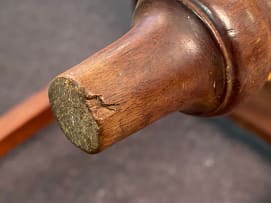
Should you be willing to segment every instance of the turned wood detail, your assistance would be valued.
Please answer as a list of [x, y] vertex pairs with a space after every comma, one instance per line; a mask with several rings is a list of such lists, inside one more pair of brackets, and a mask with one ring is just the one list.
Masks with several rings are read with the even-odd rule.
[[89, 153], [99, 152], [166, 115], [172, 112], [177, 111], [200, 116], [214, 116], [228, 112], [248, 96], [253, 94], [262, 88], [268, 77], [271, 65], [271, 28], [269, 11], [271, 1], [247, 0], [231, 1], [209, 0], [140, 0], [136, 7], [132, 29], [120, 39], [76, 66], [60, 75], [52, 81], [49, 91], [49, 96], [53, 111], [62, 129], [68, 138], [77, 146]]
[[225, 75], [226, 79], [225, 94], [225, 99], [218, 110], [218, 114], [222, 112], [228, 112], [230, 108], [234, 107], [236, 103], [240, 103], [245, 98], [254, 94], [264, 85], [270, 72], [271, 44], [271, 29], [270, 22], [271, 14], [265, 8], [271, 8], [271, 1], [269, 0], [264, 1], [254, 0], [235, 0], [231, 1], [211, 0], [178, 0], [189, 8], [202, 20], [209, 29], [217, 42], [223, 54], [226, 64], [226, 68]]

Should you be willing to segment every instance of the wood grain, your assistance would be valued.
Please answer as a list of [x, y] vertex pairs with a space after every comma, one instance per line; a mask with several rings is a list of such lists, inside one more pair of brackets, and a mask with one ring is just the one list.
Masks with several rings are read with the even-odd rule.
[[5, 114], [0, 118], [0, 156], [4, 155], [13, 149], [17, 146], [21, 144], [31, 137], [38, 131], [49, 124], [54, 120], [51, 112], [47, 94], [47, 88], [29, 98], [18, 105]]
[[224, 83], [224, 60], [214, 40], [200, 20], [191, 12], [178, 2], [170, 0], [143, 1], [137, 7], [132, 29], [119, 40], [84, 61], [75, 67], [57, 77], [52, 83], [49, 90], [50, 101], [54, 112], [61, 127], [67, 137], [77, 146], [90, 153], [98, 152], [125, 138], [166, 115], [172, 112], [180, 110], [187, 113], [201, 115], [216, 111], [223, 98]]
[[[4, 115], [0, 119], [0, 157], [11, 151], [32, 137], [37, 132], [48, 125], [53, 121], [52, 114], [50, 110], [49, 102], [47, 96], [47, 90], [43, 90], [29, 98]], [[242, 126], [256, 133], [256, 135], [271, 144], [271, 108], [270, 104], [271, 98], [271, 83], [267, 83], [262, 91], [258, 94], [234, 110], [230, 117]]]
[[56, 78], [52, 83], [49, 90], [50, 101], [55, 115], [66, 136], [77, 146], [89, 153], [95, 153], [105, 149], [115, 143], [134, 133], [171, 112], [178, 111], [200, 116], [210, 116], [219, 115], [229, 112], [248, 97], [258, 91], [263, 87], [270, 72], [271, 64], [271, 16], [269, 11], [270, 5], [269, 0], [248, 0], [232, 1], [210, 0], [142, 0], [137, 3], [132, 29], [117, 41]]
[[[212, 0], [191, 1], [179, 0], [185, 7], [172, 0], [141, 0], [138, 5], [132, 29], [124, 37], [60, 76], [51, 84], [51, 102], [63, 130], [71, 141], [84, 150], [91, 153], [100, 151], [155, 121], [167, 114], [177, 110], [196, 115], [211, 115], [228, 111], [238, 103], [242, 103], [234, 112], [231, 117], [248, 128], [256, 132], [267, 141], [271, 141], [271, 131], [270, 127], [271, 115], [269, 103], [271, 99], [270, 83], [266, 85], [263, 91], [244, 104], [243, 98], [259, 90], [264, 83], [267, 75], [270, 71], [270, 42], [270, 34], [271, 21], [269, 13], [271, 5], [269, 0], [256, 1], [252, 0], [247, 0], [227, 2]], [[4, 154], [25, 141], [41, 128], [51, 123], [53, 119], [47, 96], [47, 90], [43, 90], [19, 105], [0, 118], [0, 155]], [[211, 11], [212, 15], [206, 11], [206, 7]], [[270, 73], [267, 80], [271, 80]]]

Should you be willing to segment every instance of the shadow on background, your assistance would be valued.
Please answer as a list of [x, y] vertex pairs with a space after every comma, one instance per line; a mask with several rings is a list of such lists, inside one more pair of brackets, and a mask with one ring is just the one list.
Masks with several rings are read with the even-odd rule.
[[239, 142], [245, 143], [250, 149], [256, 152], [266, 159], [266, 160], [271, 161], [271, 148], [270, 144], [266, 142], [262, 139], [252, 132], [247, 130], [239, 125], [228, 118], [214, 118], [206, 121], [204, 121], [208, 123], [215, 126], [219, 129], [224, 132], [226, 132], [222, 134], [231, 139], [236, 140]]

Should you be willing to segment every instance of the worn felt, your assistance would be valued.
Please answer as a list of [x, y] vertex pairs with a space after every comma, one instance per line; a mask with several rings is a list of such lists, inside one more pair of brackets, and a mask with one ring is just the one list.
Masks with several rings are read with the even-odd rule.
[[77, 84], [71, 80], [59, 77], [52, 82], [49, 89], [48, 94], [50, 101], [51, 107], [58, 122], [63, 132], [71, 142], [75, 144], [76, 146], [89, 153], [94, 153], [98, 151], [99, 145], [99, 128], [89, 109], [87, 105], [87, 96], [84, 89]]

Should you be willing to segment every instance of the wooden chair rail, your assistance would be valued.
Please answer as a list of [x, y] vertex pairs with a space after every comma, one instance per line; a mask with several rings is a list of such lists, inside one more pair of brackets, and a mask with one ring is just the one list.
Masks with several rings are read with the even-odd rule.
[[242, 126], [247, 128], [252, 131], [253, 131], [259, 136], [271, 144], [271, 89], [271, 83], [267, 83], [265, 87], [255, 96], [251, 97], [248, 101], [241, 105], [235, 110], [231, 116], [231, 118], [238, 122]]
[[203, 0], [139, 0], [134, 15], [133, 25], [130, 31], [118, 40], [71, 69], [61, 74], [52, 81], [49, 90], [49, 96], [53, 111], [65, 135], [78, 147], [89, 153], [95, 153], [103, 150], [173, 111], [178, 111], [199, 116], [213, 116], [222, 115], [229, 112], [249, 96], [259, 91], [263, 87], [269, 76], [271, 65], [271, 17], [270, 13], [271, 5], [269, 0], [241, 0], [237, 1]]
[[30, 138], [37, 132], [44, 127], [53, 122], [54, 119], [49, 105], [47, 89], [45, 89], [29, 98], [24, 101], [12, 109], [1, 117], [0, 118], [0, 156], [3, 156], [17, 146], [21, 144], [26, 140]]

